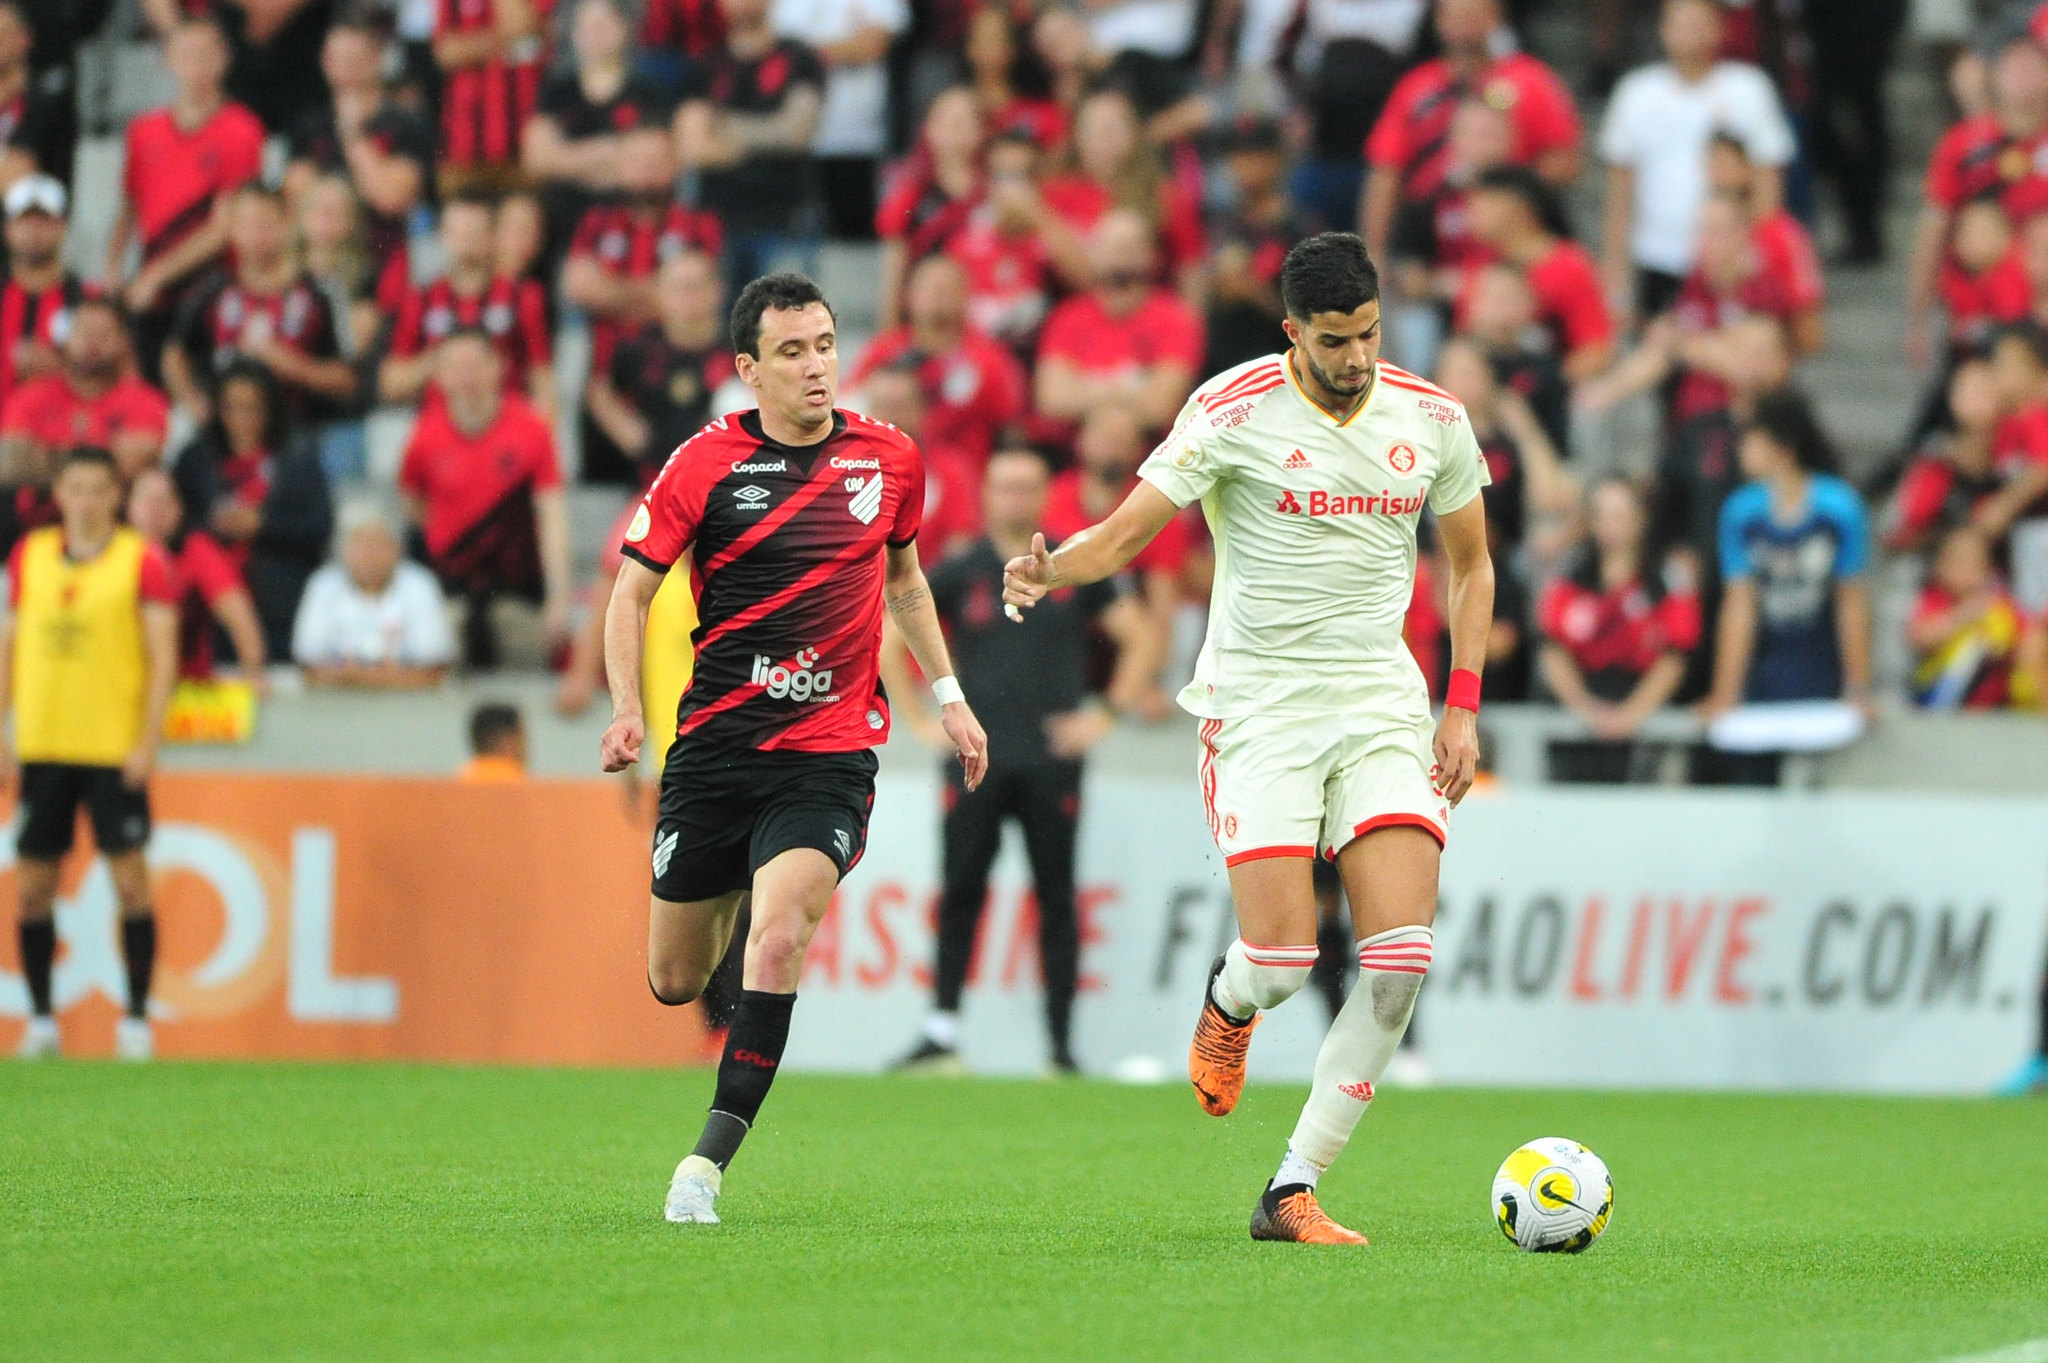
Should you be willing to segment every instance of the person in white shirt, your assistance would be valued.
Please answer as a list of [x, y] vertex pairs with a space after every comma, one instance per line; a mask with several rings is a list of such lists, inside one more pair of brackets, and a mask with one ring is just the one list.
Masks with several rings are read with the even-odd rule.
[[[1480, 489], [1490, 480], [1465, 409], [1451, 394], [1381, 361], [1378, 275], [1359, 236], [1325, 232], [1293, 247], [1280, 270], [1290, 350], [1228, 370], [1197, 390], [1121, 505], [1102, 523], [1006, 564], [1005, 604], [1027, 609], [1052, 590], [1095, 582], [1121, 571], [1184, 505], [1200, 499], [1215, 544], [1216, 570], [1207, 638], [1180, 705], [1202, 719], [1199, 775], [1207, 818], [1228, 870], [1241, 936], [1213, 965], [1190, 1055], [1189, 1073], [1205, 1111], [1225, 1116], [1243, 1091], [1245, 1055], [1257, 1016], [1299, 990], [1319, 953], [1311, 859], [1333, 858], [1345, 884], [1359, 944], [1359, 979], [1316, 1059], [1313, 1087], [1280, 1166], [1251, 1217], [1253, 1239], [1363, 1244], [1316, 1205], [1314, 1184], [1348, 1142], [1401, 1038], [1430, 963], [1439, 862], [1452, 808], [1470, 787], [1477, 767], [1476, 713], [1494, 592]], [[1429, 506], [1447, 557], [1453, 669], [1442, 721], [1433, 723], [1425, 681], [1401, 634], [1415, 579], [1418, 522]]]
[[1668, 60], [1632, 70], [1616, 88], [1601, 129], [1598, 151], [1609, 168], [1603, 238], [1603, 273], [1611, 305], [1618, 317], [1652, 317], [1668, 309], [1694, 262], [1699, 214], [1707, 192], [1707, 150], [1717, 132], [1733, 136], [1744, 145], [1757, 172], [1754, 191], [1760, 212], [1772, 212], [1782, 196], [1782, 172], [1796, 151], [1792, 132], [1769, 76], [1753, 65], [1719, 60], [1725, 19], [1719, 0], [1665, 0], [1659, 33]]
[[801, 41], [815, 50], [827, 68], [823, 99], [810, 149], [817, 159], [825, 199], [826, 235], [836, 238], [872, 238], [876, 204], [877, 163], [886, 148], [888, 125], [888, 76], [886, 58], [892, 42], [909, 27], [911, 15], [906, 0], [773, 0], [769, 23], [777, 36]]
[[438, 685], [455, 655], [447, 605], [435, 576], [420, 564], [404, 560], [395, 522], [382, 508], [363, 503], [343, 510], [340, 560], [323, 566], [310, 579], [295, 622], [292, 653], [312, 684], [407, 690]]

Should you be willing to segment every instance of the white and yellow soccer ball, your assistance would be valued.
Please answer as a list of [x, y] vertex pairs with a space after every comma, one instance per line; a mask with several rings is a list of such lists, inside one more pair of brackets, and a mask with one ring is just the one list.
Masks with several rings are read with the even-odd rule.
[[1505, 1237], [1523, 1251], [1573, 1253], [1584, 1251], [1603, 1233], [1611, 1218], [1613, 1203], [1612, 1179], [1604, 1162], [1587, 1147], [1567, 1138], [1543, 1137], [1523, 1145], [1507, 1156], [1492, 1184], [1492, 1201], [1496, 1221]]

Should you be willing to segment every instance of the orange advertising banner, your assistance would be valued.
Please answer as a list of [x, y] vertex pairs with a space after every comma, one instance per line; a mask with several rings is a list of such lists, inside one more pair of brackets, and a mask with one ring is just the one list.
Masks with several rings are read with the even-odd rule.
[[[451, 780], [171, 773], [154, 785], [155, 832], [150, 848], [160, 940], [154, 1019], [163, 1056], [421, 1059], [447, 1061], [666, 1065], [694, 1060], [704, 1044], [697, 1010], [661, 1007], [645, 984], [649, 835], [617, 784], [591, 780], [469, 785]], [[107, 1054], [124, 987], [113, 886], [83, 827], [60, 892], [55, 1002], [67, 1054]], [[0, 1042], [11, 1049], [26, 1003], [12, 930], [15, 857], [8, 832], [0, 857]]]

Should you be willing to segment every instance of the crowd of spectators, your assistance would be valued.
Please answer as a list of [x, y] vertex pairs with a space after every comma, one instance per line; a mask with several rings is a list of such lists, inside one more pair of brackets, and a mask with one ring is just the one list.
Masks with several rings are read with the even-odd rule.
[[[1816, 222], [1829, 222], [1845, 269], [1881, 258], [1886, 109], [1822, 50], [1839, 5], [1768, 0], [1617, 0], [1655, 60], [1554, 69], [1526, 45], [1539, 4], [1495, 0], [978, 0], [438, 0], [437, 4], [145, 3], [173, 99], [126, 126], [119, 210], [97, 278], [64, 268], [77, 121], [66, 80], [79, 32], [43, 43], [43, 7], [0, 0], [0, 179], [8, 275], [0, 301], [0, 549], [52, 518], [49, 476], [66, 448], [107, 447], [129, 485], [131, 515], [185, 573], [187, 672], [295, 660], [319, 684], [407, 687], [514, 657], [587, 663], [592, 584], [574, 582], [569, 484], [634, 490], [706, 419], [745, 404], [722, 324], [735, 285], [776, 264], [815, 268], [823, 243], [872, 242], [875, 335], [848, 335], [845, 401], [914, 433], [930, 467], [923, 547], [933, 561], [977, 541], [991, 457], [1029, 449], [1046, 465], [1045, 528], [1058, 537], [1106, 514], [1201, 377], [1280, 347], [1279, 261], [1309, 231], [1357, 229], [1382, 265], [1387, 355], [1463, 400], [1494, 477], [1486, 496], [1500, 578], [1488, 697], [1555, 701], [1584, 720], [1585, 738], [1553, 749], [1559, 778], [1625, 780], [1647, 769], [1637, 734], [1660, 709], [1809, 699], [1873, 707], [1871, 564], [1878, 553], [1926, 561], [1906, 635], [1918, 706], [2043, 705], [2048, 679], [2048, 20], [2016, 5], [1947, 73], [1959, 120], [1935, 148], [1902, 311], [1909, 350], [1936, 372], [1899, 459], [1848, 482], [1799, 372], [1829, 339]], [[1148, 720], [1168, 712], [1176, 647], [1210, 587], [1207, 531], [1194, 515], [1164, 533], [1131, 572], [1154, 675], [1119, 683], [1118, 708]], [[1424, 553], [1410, 641], [1433, 686], [1447, 665], [1441, 581]], [[382, 405], [417, 412], [394, 478], [370, 459], [365, 415]], [[1654, 440], [1621, 453], [1587, 433], [1629, 405], [1654, 411]], [[1700, 780], [1772, 779], [1758, 764], [1704, 755]], [[1887, 61], [1904, 7], [1876, 4], [1874, 56]], [[1837, 190], [1838, 222], [1816, 205], [1820, 181]], [[593, 698], [581, 666], [564, 703]]]

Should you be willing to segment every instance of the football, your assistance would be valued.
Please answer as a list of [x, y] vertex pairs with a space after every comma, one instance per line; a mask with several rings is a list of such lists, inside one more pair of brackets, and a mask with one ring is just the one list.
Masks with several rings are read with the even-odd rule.
[[1496, 1174], [1491, 1191], [1495, 1219], [1504, 1236], [1525, 1252], [1577, 1253], [1591, 1246], [1609, 1224], [1613, 1203], [1612, 1179], [1604, 1162], [1587, 1147], [1567, 1138], [1545, 1137], [1524, 1144], [1509, 1155]]

